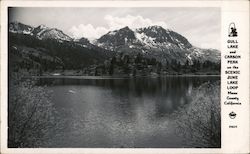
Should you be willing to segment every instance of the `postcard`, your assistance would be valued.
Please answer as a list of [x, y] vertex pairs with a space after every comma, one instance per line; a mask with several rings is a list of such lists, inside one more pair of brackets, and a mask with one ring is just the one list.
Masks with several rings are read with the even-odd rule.
[[249, 17], [249, 1], [1, 1], [1, 153], [7, 154], [20, 153], [92, 153], [144, 153], [148, 154], [183, 153], [249, 153]]

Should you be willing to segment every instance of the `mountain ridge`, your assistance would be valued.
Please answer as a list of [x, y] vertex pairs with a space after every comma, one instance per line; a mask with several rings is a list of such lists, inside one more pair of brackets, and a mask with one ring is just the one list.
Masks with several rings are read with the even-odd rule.
[[72, 41], [73, 39], [63, 32], [63, 31], [56, 28], [50, 28], [42, 24], [36, 27], [33, 27], [16, 21], [14, 22], [9, 23], [9, 31], [13, 33], [25, 34], [34, 36], [41, 40], [44, 39], [55, 39], [61, 41]]
[[220, 63], [220, 51], [215, 49], [204, 49], [193, 46], [186, 38], [179, 34], [171, 30], [167, 29], [167, 30], [160, 26], [152, 26], [140, 28], [133, 30], [126, 26], [126, 27], [122, 28], [118, 30], [111, 31], [105, 34], [98, 39], [94, 44], [98, 46], [110, 50], [118, 52], [124, 52], [129, 54], [138, 53], [144, 54], [145, 56], [150, 57], [152, 56], [158, 60], [158, 61], [163, 62], [167, 59], [168, 63], [173, 59], [177, 59], [182, 65], [188, 60], [192, 64], [194, 60], [199, 60], [203, 61], [209, 60], [213, 62]]
[[72, 38], [64, 33], [63, 31], [56, 28], [50, 28], [44, 25], [40, 25], [36, 27], [29, 26], [19, 22], [10, 22], [9, 25], [9, 32], [33, 36], [41, 40], [52, 39], [56, 40], [62, 43], [66, 41], [75, 43], [83, 47], [96, 50], [101, 50], [98, 48], [102, 48], [106, 52], [110, 51], [118, 53], [122, 53], [130, 55], [134, 55], [141, 54], [145, 57], [150, 58], [154, 58], [158, 61], [164, 64], [176, 59], [183, 66], [187, 61], [191, 64], [198, 60], [202, 62], [209, 61], [217, 63], [220, 63], [220, 51], [215, 49], [204, 49], [193, 46], [188, 40], [188, 39], [178, 33], [173, 31], [169, 29], [164, 29], [163, 27], [156, 25], [134, 29], [129, 28], [128, 26], [112, 31], [108, 32], [92, 42], [88, 39], [84, 37], [77, 39]]

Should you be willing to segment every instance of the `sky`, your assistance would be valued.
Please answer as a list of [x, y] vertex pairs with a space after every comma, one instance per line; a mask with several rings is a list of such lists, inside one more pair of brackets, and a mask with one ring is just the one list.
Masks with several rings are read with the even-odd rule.
[[188, 39], [191, 44], [197, 47], [220, 49], [220, 25], [221, 19], [220, 8], [190, 8], [186, 7], [180, 8], [175, 7], [149, 8], [150, 7], [144, 8], [103, 8], [93, 7], [71, 8], [67, 7], [59, 8], [46, 7], [46, 8], [23, 7], [17, 8], [9, 8], [9, 22], [16, 21], [36, 27], [42, 24], [52, 28], [58, 28], [68, 35], [75, 38], [85, 37], [91, 39], [96, 39], [110, 31], [122, 28], [126, 26], [130, 27], [132, 29], [156, 25], [162, 26], [163, 28], [170, 29], [180, 34]]

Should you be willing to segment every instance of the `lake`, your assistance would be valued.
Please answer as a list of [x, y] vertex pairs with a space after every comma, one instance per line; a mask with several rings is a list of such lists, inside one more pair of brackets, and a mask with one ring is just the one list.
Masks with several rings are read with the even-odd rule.
[[188, 77], [180, 76], [168, 76], [166, 77], [160, 77], [152, 78], [148, 77], [128, 78], [87, 78], [73, 77], [69, 78], [59, 77], [48, 77], [39, 79], [39, 84], [45, 86], [47, 91], [51, 91], [51, 101], [54, 103], [56, 110], [65, 121], [61, 126], [60, 134], [51, 137], [52, 142], [51, 147], [105, 148], [125, 148], [129, 147], [144, 148], [171, 148], [186, 147], [184, 142], [181, 137], [176, 134], [176, 127], [173, 121], [174, 117], [171, 115], [181, 107], [188, 106], [192, 99], [193, 91], [204, 83], [209, 82], [215, 82], [220, 80], [220, 76], [192, 76]]

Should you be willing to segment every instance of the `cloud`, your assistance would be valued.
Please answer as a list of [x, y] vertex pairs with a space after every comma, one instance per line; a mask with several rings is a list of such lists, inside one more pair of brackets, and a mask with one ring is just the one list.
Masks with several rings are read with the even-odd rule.
[[78, 38], [85, 37], [90, 39], [94, 39], [99, 37], [104, 34], [108, 32], [108, 31], [109, 30], [104, 27], [94, 27], [94, 26], [90, 24], [85, 25], [83, 24], [79, 24], [81, 25], [71, 27], [69, 31], [72, 37], [73, 36], [74, 38]]
[[111, 30], [112, 29], [118, 29], [127, 26], [133, 29], [138, 28], [145, 27], [149, 26], [156, 25], [162, 26], [166, 28], [167, 26], [168, 25], [164, 22], [154, 22], [150, 19], [148, 18], [144, 18], [141, 16], [140, 15], [136, 16], [128, 15], [124, 17], [120, 18], [121, 17], [114, 17], [110, 15], [106, 15], [104, 18], [107, 22]]
[[90, 39], [94, 39], [98, 38], [103, 35], [109, 31], [110, 31], [122, 28], [126, 26], [131, 27], [129, 28], [133, 29], [150, 26], [155, 25], [157, 25], [167, 28], [167, 24], [165, 22], [159, 21], [155, 22], [148, 18], [145, 18], [139, 15], [136, 16], [128, 15], [124, 17], [116, 17], [111, 15], [106, 15], [104, 18], [104, 22], [109, 26], [105, 27], [95, 27], [91, 24], [81, 24], [77, 26], [74, 26], [69, 29], [69, 33], [72, 34], [70, 35], [76, 38], [85, 37]]

